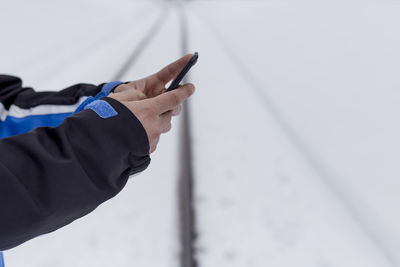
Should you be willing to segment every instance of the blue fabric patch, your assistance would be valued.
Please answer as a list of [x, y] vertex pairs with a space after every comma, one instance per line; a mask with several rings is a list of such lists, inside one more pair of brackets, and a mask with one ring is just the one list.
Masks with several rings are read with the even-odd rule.
[[86, 106], [96, 100], [101, 99], [101, 98], [109, 95], [112, 89], [113, 89], [117, 86], [123, 83], [124, 82], [118, 81], [113, 81], [103, 85], [101, 91], [97, 94], [94, 97], [90, 96], [76, 109], [74, 113], [76, 113], [85, 109]]
[[72, 113], [60, 113], [58, 114], [32, 115], [21, 118], [10, 116], [6, 117], [5, 121], [0, 121], [0, 139], [20, 134], [25, 133], [35, 128], [44, 126], [55, 127], [61, 124], [66, 117], [72, 115]]
[[84, 109], [91, 109], [97, 113], [100, 117], [104, 119], [116, 116], [118, 114], [112, 106], [107, 102], [103, 100], [96, 100], [91, 103], [87, 105]]

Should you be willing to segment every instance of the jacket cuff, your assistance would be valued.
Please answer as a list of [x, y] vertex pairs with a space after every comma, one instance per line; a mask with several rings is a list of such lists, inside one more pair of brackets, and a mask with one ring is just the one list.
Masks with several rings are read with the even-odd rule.
[[[149, 141], [146, 130], [140, 121], [131, 110], [128, 109], [125, 105], [118, 101], [112, 98], [108, 97], [104, 97], [100, 99], [105, 101], [113, 107], [117, 114], [118, 119], [121, 127], [121, 131], [123, 131], [127, 134], [127, 138], [132, 139], [132, 131], [138, 134], [136, 141], [142, 143], [141, 148], [143, 149], [143, 153], [141, 150], [141, 155], [148, 155], [150, 151], [150, 146]], [[128, 132], [127, 129], [125, 129], [128, 128]]]
[[[148, 137], [144, 127], [134, 114], [124, 105], [115, 99], [109, 97], [105, 97], [94, 102], [103, 101], [115, 111], [116, 115], [103, 118], [95, 109], [91, 108], [86, 109], [66, 119], [73, 120], [80, 117], [79, 121], [81, 125], [77, 125], [82, 131], [86, 130], [86, 133], [82, 132], [80, 135], [87, 140], [80, 140], [93, 148], [95, 145], [97, 151], [101, 151], [102, 159], [98, 159], [92, 158], [91, 163], [96, 164], [93, 169], [97, 168], [99, 173], [108, 173], [110, 170], [121, 171], [126, 167], [125, 171], [129, 176], [140, 172], [147, 168], [151, 160], [149, 155], [150, 147]], [[109, 178], [117, 176], [121, 173], [109, 174]], [[120, 168], [115, 169], [115, 164], [120, 165]], [[92, 157], [94, 153], [90, 152]]]

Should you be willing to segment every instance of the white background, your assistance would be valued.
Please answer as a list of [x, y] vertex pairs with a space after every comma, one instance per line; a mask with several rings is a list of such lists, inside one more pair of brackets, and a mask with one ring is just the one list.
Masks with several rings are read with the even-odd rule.
[[[400, 200], [400, 144], [399, 107], [400, 93], [400, 3], [388, 0], [272, 1], [189, 1], [183, 6], [188, 19], [189, 50], [200, 52], [199, 62], [190, 74], [198, 90], [191, 101], [195, 178], [195, 204], [197, 233], [196, 257], [200, 267], [229, 266], [322, 266], [400, 266], [400, 237], [398, 204]], [[161, 27], [123, 79], [133, 80], [154, 72], [181, 55], [181, 37], [177, 6], [149, 1], [19, 1], [2, 1], [0, 21], [0, 72], [21, 76], [26, 84], [40, 90], [58, 90], [78, 82], [99, 83], [109, 81], [162, 13], [167, 13]], [[179, 266], [178, 182], [179, 121], [175, 121], [173, 130], [162, 138], [149, 170], [131, 180], [121, 194], [89, 215], [56, 232], [37, 238], [5, 253], [7, 266]]]

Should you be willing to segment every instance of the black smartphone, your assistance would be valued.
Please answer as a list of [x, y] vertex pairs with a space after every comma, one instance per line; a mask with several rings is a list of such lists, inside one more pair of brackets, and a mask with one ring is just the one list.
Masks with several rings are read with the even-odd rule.
[[194, 54], [189, 61], [178, 75], [172, 82], [169, 87], [168, 86], [167, 92], [175, 89], [179, 86], [180, 83], [191, 68], [191, 67], [195, 65], [199, 57], [198, 52], [195, 52]]

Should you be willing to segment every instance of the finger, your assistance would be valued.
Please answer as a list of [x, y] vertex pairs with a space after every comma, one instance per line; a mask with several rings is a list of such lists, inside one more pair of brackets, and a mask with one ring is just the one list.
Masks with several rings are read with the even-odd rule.
[[154, 139], [150, 146], [150, 154], [154, 152], [157, 148], [157, 147], [160, 137], [156, 137], [158, 138]]
[[162, 88], [171, 80], [176, 77], [190, 59], [192, 55], [193, 54], [188, 54], [174, 62], [168, 65], [158, 72], [148, 77], [146, 87], [149, 88], [157, 87], [161, 86]]
[[141, 91], [143, 92], [145, 91], [146, 81], [143, 79], [139, 80], [133, 81], [127, 83], [128, 86]]
[[160, 118], [161, 119], [167, 121], [167, 120], [171, 120], [173, 113], [173, 112], [174, 111], [170, 110], [165, 112], [159, 116]]
[[172, 127], [172, 126], [171, 122], [170, 122], [166, 124], [163, 129], [162, 133], [166, 133], [170, 131]]
[[144, 92], [145, 82], [141, 80], [137, 80], [139, 81], [135, 81], [127, 83], [122, 84], [116, 87], [113, 91], [113, 93], [120, 93], [126, 91], [134, 90], [142, 92], [144, 95]]
[[179, 115], [182, 109], [182, 105], [179, 105], [179, 106], [172, 110], [172, 116], [176, 116]]
[[173, 110], [170, 110], [160, 115], [160, 121], [162, 125], [162, 133], [166, 133], [167, 132], [171, 129], [172, 111]]
[[176, 116], [180, 114], [182, 107], [182, 105], [178, 105], [178, 106], [171, 110], [167, 111], [160, 115], [160, 117], [166, 116], [167, 115]]
[[186, 84], [186, 85], [178, 87], [177, 89], [162, 94], [156, 97], [152, 98], [152, 101], [155, 101], [154, 106], [158, 108], [158, 114], [161, 114], [167, 111], [175, 109], [177, 106], [181, 105], [182, 102], [194, 93], [195, 89], [194, 85], [192, 84]]
[[120, 93], [130, 89], [131, 87], [129, 85], [125, 84], [120, 84], [112, 90], [108, 96], [111, 97], [112, 97], [118, 100], [122, 100], [123, 96], [122, 94]]
[[138, 90], [131, 88], [129, 90], [125, 90], [114, 94], [118, 97], [118, 99], [125, 101], [133, 101], [142, 100], [147, 98], [145, 94], [142, 92]]
[[118, 85], [113, 91], [114, 93], [118, 93], [123, 91], [131, 89], [129, 88], [131, 87], [127, 84], [120, 84], [122, 85]]

